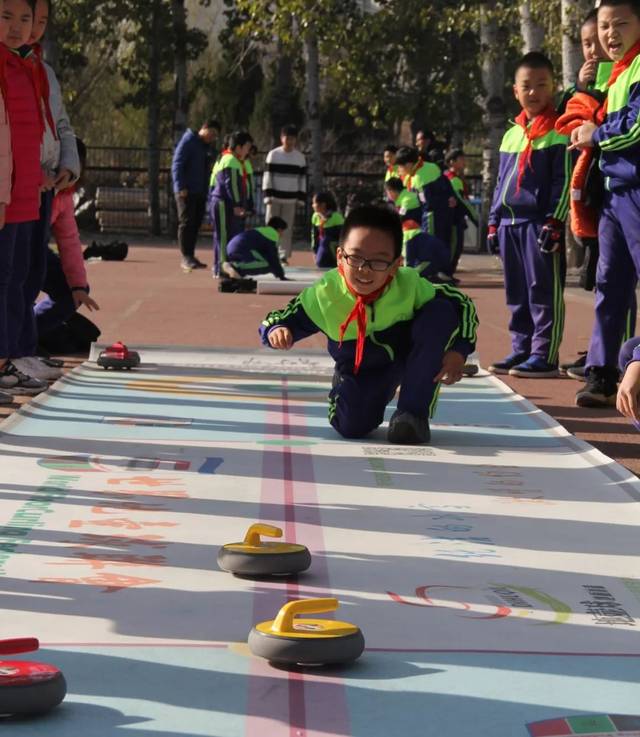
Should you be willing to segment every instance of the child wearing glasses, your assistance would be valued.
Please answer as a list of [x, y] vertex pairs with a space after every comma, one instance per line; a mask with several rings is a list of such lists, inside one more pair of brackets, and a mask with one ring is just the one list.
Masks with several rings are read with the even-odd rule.
[[389, 422], [388, 442], [403, 444], [422, 444], [430, 441], [429, 421], [434, 412], [440, 385], [455, 383], [461, 379], [466, 357], [474, 350], [478, 320], [473, 302], [460, 291], [447, 285], [435, 285], [420, 277], [416, 270], [402, 266], [403, 233], [400, 217], [386, 207], [363, 206], [352, 210], [346, 219], [337, 251], [338, 266], [291, 301], [284, 310], [269, 313], [260, 327], [262, 342], [277, 350], [289, 350], [295, 342], [321, 331], [328, 337], [328, 350], [336, 364], [329, 400], [329, 422], [344, 438], [362, 438], [382, 424], [385, 410], [400, 386], [397, 408]]

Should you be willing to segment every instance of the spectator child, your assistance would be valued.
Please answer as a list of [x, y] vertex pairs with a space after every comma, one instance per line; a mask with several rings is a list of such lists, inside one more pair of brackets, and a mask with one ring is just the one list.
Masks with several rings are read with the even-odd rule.
[[422, 277], [436, 283], [450, 283], [452, 280], [450, 272], [450, 255], [447, 246], [434, 236], [425, 233], [419, 228], [418, 224], [408, 221], [403, 224], [403, 249], [406, 266], [416, 269]]
[[284, 310], [269, 313], [260, 327], [261, 341], [275, 349], [289, 350], [297, 341], [321, 331], [328, 337], [328, 351], [336, 363], [329, 399], [329, 422], [344, 438], [361, 438], [373, 431], [383, 422], [385, 410], [400, 385], [398, 407], [389, 424], [388, 439], [391, 443], [412, 444], [428, 442], [430, 438], [429, 419], [435, 408], [440, 383], [453, 384], [461, 378], [465, 357], [472, 352], [475, 341], [477, 321], [473, 302], [453, 287], [430, 284], [413, 269], [402, 267], [402, 227], [398, 215], [387, 208], [365, 206], [353, 209], [346, 218], [337, 254], [338, 266], [290, 302]]
[[209, 209], [211, 221], [214, 228], [214, 275], [219, 276], [221, 263], [227, 261], [226, 249], [229, 240], [244, 229], [244, 219], [248, 211], [252, 209], [251, 191], [248, 172], [243, 164], [249, 153], [254, 140], [247, 131], [237, 131], [230, 136], [228, 147], [214, 167], [210, 183]]
[[229, 241], [227, 249], [228, 262], [223, 263], [221, 269], [223, 274], [228, 277], [238, 279], [256, 275], [270, 273], [280, 280], [286, 280], [283, 268], [279, 258], [278, 246], [280, 238], [287, 228], [287, 224], [282, 218], [274, 217], [268, 221], [267, 226], [244, 231]]
[[181, 266], [183, 270], [188, 271], [195, 269], [206, 268], [205, 264], [195, 257], [195, 252], [199, 231], [202, 224], [206, 208], [211, 153], [220, 132], [220, 124], [215, 120], [211, 119], [203, 122], [198, 131], [187, 129], [176, 146], [172, 161], [172, 181], [178, 216], [178, 241], [182, 258]]
[[477, 212], [471, 204], [469, 197], [469, 190], [464, 177], [466, 162], [464, 153], [462, 149], [454, 149], [447, 154], [445, 161], [447, 168], [445, 175], [450, 181], [457, 200], [457, 205], [454, 211], [454, 220], [450, 259], [451, 267], [451, 273], [455, 274], [464, 246], [464, 235], [467, 228], [467, 217], [478, 227], [478, 217]]
[[40, 190], [43, 180], [40, 162], [40, 148], [45, 126], [45, 115], [48, 105], [29, 42], [32, 31], [36, 0], [3, 0], [0, 22], [0, 79], [11, 139], [13, 168], [10, 201], [5, 207], [4, 226], [0, 231], [0, 391], [12, 394], [37, 394], [46, 388], [47, 384], [18, 370], [10, 358], [17, 355], [21, 327], [24, 323], [26, 307], [24, 287], [28, 272], [28, 254], [34, 227], [39, 218]]
[[385, 192], [389, 201], [394, 207], [400, 216], [403, 224], [408, 221], [418, 223], [418, 228], [422, 218], [422, 206], [418, 196], [415, 192], [405, 189], [401, 179], [396, 177], [393, 177], [385, 182]]
[[450, 182], [443, 174], [439, 166], [431, 161], [422, 161], [419, 157], [417, 149], [403, 147], [398, 150], [396, 161], [399, 173], [407, 190], [415, 192], [418, 196], [422, 207], [422, 213], [421, 224], [424, 231], [437, 237], [446, 244], [450, 242], [454, 208], [456, 204], [456, 199]]
[[516, 67], [514, 93], [523, 110], [507, 131], [500, 146], [500, 167], [489, 218], [489, 247], [493, 252], [497, 241], [503, 263], [507, 304], [511, 312], [510, 330], [512, 339], [512, 354], [488, 367], [490, 371], [534, 378], [558, 376], [558, 354], [563, 332], [565, 312], [563, 294], [566, 270], [564, 243], [564, 221], [568, 212], [569, 180], [571, 168], [567, 137], [560, 135], [553, 129], [558, 116], [552, 104], [554, 93], [553, 68], [547, 57], [537, 51], [523, 56]]
[[341, 229], [344, 223], [344, 218], [339, 211], [335, 198], [330, 192], [321, 192], [313, 195], [312, 206], [314, 212], [312, 216], [312, 249], [314, 253], [317, 267], [322, 268], [333, 268], [337, 265], [336, 252], [340, 237]]
[[385, 194], [386, 192], [386, 183], [392, 178], [398, 178], [399, 176], [398, 170], [395, 162], [398, 149], [398, 147], [393, 144], [387, 144], [383, 152], [383, 159], [385, 166], [385, 178], [384, 176]]
[[605, 179], [605, 197], [598, 224], [599, 256], [596, 275], [596, 298], [595, 321], [586, 362], [587, 383], [576, 395], [576, 405], [584, 407], [612, 406], [616, 401], [618, 371], [617, 360], [629, 306], [629, 295], [640, 273], [640, 176], [638, 172], [638, 157], [640, 149], [640, 85], [640, 4], [634, 0], [602, 0], [598, 8], [598, 35], [605, 52], [615, 63], [606, 85], [607, 95], [604, 119], [601, 124], [586, 122], [571, 133], [572, 146], [582, 149], [598, 146], [600, 153], [600, 169]]
[[[65, 188], [55, 194], [52, 206], [51, 230], [58, 249], [58, 254], [49, 248], [47, 253], [46, 276], [42, 291], [47, 295], [36, 304], [34, 309], [39, 339], [68, 320], [79, 307], [85, 305], [90, 311], [99, 309], [98, 305], [89, 295], [90, 290], [84, 263], [83, 248], [75, 217], [74, 206], [74, 188]], [[78, 138], [77, 145], [82, 169], [86, 161], [86, 145]], [[27, 370], [34, 359], [23, 359], [17, 364]]]

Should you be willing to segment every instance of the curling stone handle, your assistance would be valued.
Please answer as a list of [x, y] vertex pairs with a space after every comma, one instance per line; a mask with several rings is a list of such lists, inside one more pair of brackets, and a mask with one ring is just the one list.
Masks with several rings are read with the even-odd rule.
[[271, 627], [272, 632], [282, 634], [294, 631], [293, 622], [296, 615], [303, 614], [307, 614], [326, 613], [336, 611], [339, 606], [338, 600], [334, 598], [317, 598], [313, 599], [308, 599], [292, 601], [283, 606], [278, 613]]
[[18, 638], [14, 639], [0, 640], [0, 655], [5, 655], [32, 652], [39, 649], [39, 640], [36, 638]]
[[282, 529], [271, 525], [258, 523], [252, 525], [248, 530], [244, 539], [244, 544], [249, 546], [258, 547], [260, 544], [260, 535], [273, 538], [278, 538], [282, 537], [283, 533]]

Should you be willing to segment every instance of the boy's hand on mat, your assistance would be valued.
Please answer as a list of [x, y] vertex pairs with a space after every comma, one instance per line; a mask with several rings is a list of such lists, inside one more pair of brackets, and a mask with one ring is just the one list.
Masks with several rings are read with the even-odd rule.
[[640, 421], [640, 406], [639, 402], [640, 388], [640, 361], [635, 361], [628, 366], [622, 381], [619, 385], [616, 404], [618, 411], [625, 416], [636, 421]]
[[447, 385], [451, 385], [461, 380], [463, 375], [462, 371], [465, 364], [465, 357], [457, 351], [447, 351], [444, 355], [442, 364], [442, 368], [440, 372], [434, 379], [434, 383], [441, 382]]
[[269, 332], [268, 337], [268, 341], [272, 348], [279, 350], [289, 350], [293, 344], [293, 337], [291, 332], [288, 328], [282, 327], [278, 327]]

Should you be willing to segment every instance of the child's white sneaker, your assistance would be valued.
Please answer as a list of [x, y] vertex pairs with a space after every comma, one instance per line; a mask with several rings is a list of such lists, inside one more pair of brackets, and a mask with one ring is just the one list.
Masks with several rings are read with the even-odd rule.
[[48, 387], [47, 383], [22, 372], [16, 367], [12, 361], [8, 361], [0, 371], [0, 390], [11, 395], [26, 395], [33, 396], [45, 391]]

